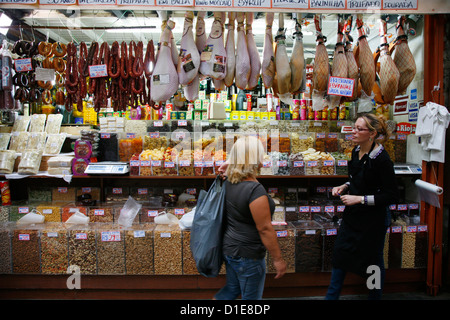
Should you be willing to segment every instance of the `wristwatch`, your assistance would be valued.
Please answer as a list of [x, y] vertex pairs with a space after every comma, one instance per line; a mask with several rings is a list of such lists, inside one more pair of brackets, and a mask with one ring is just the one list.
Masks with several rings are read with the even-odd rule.
[[361, 204], [365, 204], [365, 197], [363, 196], [361, 196], [361, 201], [360, 202]]

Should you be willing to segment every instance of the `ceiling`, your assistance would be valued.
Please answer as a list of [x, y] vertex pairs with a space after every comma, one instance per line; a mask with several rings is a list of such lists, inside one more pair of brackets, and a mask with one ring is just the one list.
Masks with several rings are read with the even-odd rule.
[[[156, 11], [146, 10], [81, 10], [11, 9], [4, 9], [7, 14], [14, 17], [16, 25], [21, 25], [11, 29], [7, 37], [13, 40], [22, 39], [28, 40], [48, 38], [52, 41], [59, 41], [65, 43], [72, 41], [79, 43], [83, 41], [89, 45], [93, 41], [102, 42], [107, 41], [110, 45], [115, 41], [143, 41], [145, 45], [150, 40], [159, 41], [161, 30], [161, 18]], [[288, 54], [293, 45], [294, 37], [295, 16], [302, 24], [303, 40], [306, 59], [314, 58], [316, 38], [313, 17], [313, 13], [283, 13], [286, 31]], [[328, 39], [326, 44], [331, 57], [336, 42], [338, 14], [322, 14], [323, 33]], [[380, 42], [378, 32], [380, 13], [375, 14], [364, 14], [364, 20], [368, 34], [368, 38], [372, 51], [376, 49]], [[256, 43], [262, 56], [264, 40], [265, 22], [265, 13], [255, 13], [252, 27]], [[173, 32], [175, 41], [179, 44], [181, 39], [184, 21], [184, 11], [166, 11], [163, 13], [167, 15], [177, 24]], [[388, 19], [388, 33], [395, 35], [395, 26], [397, 15], [382, 16]], [[213, 21], [213, 12], [208, 12], [205, 20], [208, 35]], [[276, 13], [272, 29], [274, 38], [279, 24], [278, 15]], [[358, 37], [355, 25], [356, 20], [354, 16], [352, 35], [355, 41]], [[413, 24], [423, 16], [413, 16], [408, 20]]]

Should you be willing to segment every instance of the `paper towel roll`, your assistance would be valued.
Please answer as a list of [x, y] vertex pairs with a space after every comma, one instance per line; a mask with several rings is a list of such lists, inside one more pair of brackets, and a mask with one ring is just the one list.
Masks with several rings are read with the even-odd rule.
[[419, 188], [424, 190], [435, 194], [440, 195], [443, 193], [443, 188], [424, 181], [423, 180], [417, 179], [415, 182], [416, 186]]

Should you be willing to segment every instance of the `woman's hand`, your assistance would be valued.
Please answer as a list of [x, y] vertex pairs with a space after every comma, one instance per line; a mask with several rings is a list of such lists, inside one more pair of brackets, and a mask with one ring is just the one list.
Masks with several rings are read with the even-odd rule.
[[336, 187], [335, 186], [332, 190], [332, 195], [335, 196], [340, 196], [346, 192], [348, 188], [348, 186], [347, 184], [343, 184], [343, 185]]
[[225, 173], [229, 164], [225, 161], [218, 169], [218, 171], [219, 175], [223, 178], [225, 177]]
[[358, 204], [361, 204], [361, 197], [363, 196], [346, 195], [344, 195], [340, 197], [341, 201], [345, 204], [344, 205], [350, 206]]

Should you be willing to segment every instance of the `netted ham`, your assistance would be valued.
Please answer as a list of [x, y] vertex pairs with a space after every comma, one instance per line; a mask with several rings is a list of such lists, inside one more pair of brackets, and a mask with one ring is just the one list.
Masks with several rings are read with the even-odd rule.
[[372, 52], [369, 46], [367, 39], [367, 35], [365, 34], [364, 25], [362, 18], [362, 14], [358, 14], [356, 22], [359, 36], [358, 41], [359, 41], [358, 48], [358, 56], [357, 61], [360, 71], [360, 78], [362, 89], [368, 97], [372, 95], [372, 89], [375, 82], [375, 65]]
[[201, 54], [200, 73], [208, 77], [218, 80], [224, 79], [226, 74], [226, 56], [227, 58], [223, 35], [224, 28], [223, 24], [225, 19], [225, 13], [219, 12], [214, 12], [214, 20], [207, 40], [206, 45]]
[[293, 47], [290, 61], [291, 73], [291, 83], [290, 92], [294, 94], [301, 91], [302, 86], [306, 80], [306, 73], [304, 53], [303, 39], [303, 35], [301, 31], [301, 25], [296, 21], [295, 31], [294, 36], [295, 34], [295, 41]]
[[250, 58], [247, 46], [247, 41], [246, 41], [244, 21], [245, 19], [245, 13], [241, 12], [237, 12], [237, 16], [236, 19], [238, 24], [237, 29], [236, 57], [235, 79], [235, 83], [238, 88], [243, 90], [246, 89], [251, 71], [250, 66]]
[[275, 74], [275, 67], [273, 43], [272, 28], [274, 17], [274, 12], [266, 12], [266, 26], [264, 39], [263, 58], [261, 68], [261, 74], [263, 83], [266, 88], [272, 88]]
[[228, 12], [228, 24], [226, 27], [228, 31], [226, 41], [225, 48], [227, 53], [226, 74], [224, 80], [225, 86], [229, 87], [233, 85], [235, 76], [236, 57], [235, 42], [235, 18], [236, 14], [233, 12]]
[[[343, 39], [344, 35], [343, 33], [344, 27], [344, 23], [341, 19], [338, 23], [338, 28], [337, 41], [334, 53], [332, 67], [332, 77], [348, 78], [348, 69], [347, 58], [344, 51], [344, 44]], [[332, 109], [339, 106], [340, 101], [342, 97], [337, 95], [330, 95], [330, 101]]]
[[397, 36], [394, 54], [393, 57], [394, 62], [398, 69], [400, 76], [398, 87], [398, 94], [405, 94], [407, 88], [414, 78], [416, 73], [416, 64], [413, 56], [407, 42], [407, 36], [404, 31], [404, 26], [406, 18], [405, 16], [400, 16], [398, 21], [397, 28]]
[[353, 52], [352, 43], [353, 39], [350, 34], [352, 27], [352, 18], [350, 17], [347, 21], [345, 28], [344, 34], [345, 42], [345, 54], [347, 58], [348, 78], [353, 79], [354, 81], [353, 94], [351, 98], [349, 96], [347, 99], [349, 102], [355, 100], [358, 96], [358, 91], [359, 73], [359, 69]]
[[195, 42], [199, 53], [203, 52], [204, 49], [206, 45], [207, 39], [206, 33], [205, 22], [204, 18], [207, 12], [203, 11], [199, 11], [197, 14], [196, 29], [195, 38]]
[[197, 76], [200, 64], [200, 55], [197, 49], [194, 38], [193, 33], [193, 23], [194, 13], [190, 11], [185, 14], [183, 35], [181, 39], [180, 46], [180, 52], [178, 58], [177, 73], [178, 71], [179, 83], [182, 85], [187, 85], [193, 81], [196, 76]]
[[152, 92], [151, 99], [156, 102], [164, 102], [172, 97], [177, 90], [179, 85], [178, 74], [172, 59], [171, 38], [172, 33], [171, 30], [175, 25], [174, 21], [169, 20], [166, 25], [161, 37], [161, 42], [159, 51], [153, 72], [152, 74], [151, 83]]
[[313, 76], [313, 87], [315, 91], [322, 92], [326, 91], [328, 82], [329, 74], [329, 67], [328, 54], [325, 45], [326, 37], [323, 36], [321, 28], [321, 17], [317, 15], [314, 18], [316, 30], [316, 49], [314, 61]]
[[380, 46], [381, 50], [380, 55], [380, 69], [379, 76], [380, 88], [383, 99], [386, 104], [393, 104], [394, 101], [397, 94], [400, 74], [389, 52], [389, 45], [386, 38], [386, 21], [380, 20], [380, 30], [381, 42]]
[[252, 24], [254, 19], [253, 12], [246, 12], [246, 36], [248, 52], [249, 53], [251, 70], [247, 86], [247, 90], [253, 90], [257, 86], [260, 75], [261, 67], [261, 62], [260, 57], [252, 29]]

